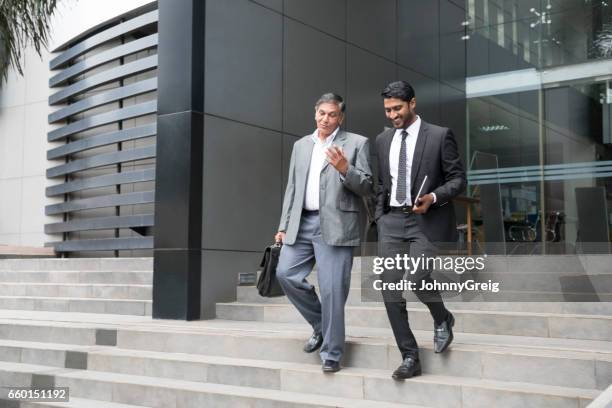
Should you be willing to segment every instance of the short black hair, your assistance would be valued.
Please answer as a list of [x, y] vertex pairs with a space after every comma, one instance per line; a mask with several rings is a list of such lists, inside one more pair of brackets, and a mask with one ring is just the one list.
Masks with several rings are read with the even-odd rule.
[[396, 98], [404, 101], [409, 102], [415, 97], [415, 93], [413, 87], [407, 82], [402, 80], [400, 81], [395, 81], [390, 83], [385, 87], [381, 93], [382, 98]]
[[340, 95], [333, 93], [325, 93], [319, 98], [315, 104], [315, 109], [316, 109], [323, 103], [334, 103], [339, 106], [341, 112], [344, 112], [346, 108], [346, 105], [343, 99]]

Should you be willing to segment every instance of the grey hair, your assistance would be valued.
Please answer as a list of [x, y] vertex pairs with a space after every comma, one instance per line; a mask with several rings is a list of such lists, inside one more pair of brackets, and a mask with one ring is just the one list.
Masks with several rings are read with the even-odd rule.
[[344, 113], [346, 108], [346, 104], [341, 96], [333, 93], [325, 93], [318, 99], [315, 105], [315, 109], [318, 109], [319, 106], [324, 103], [333, 103], [339, 106], [340, 110]]

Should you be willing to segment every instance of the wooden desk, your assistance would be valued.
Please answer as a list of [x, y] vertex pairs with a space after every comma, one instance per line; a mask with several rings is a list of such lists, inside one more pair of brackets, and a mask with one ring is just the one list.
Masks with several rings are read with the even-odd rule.
[[453, 199], [453, 201], [465, 206], [467, 210], [466, 215], [467, 233], [467, 237], [468, 249], [471, 255], [472, 230], [472, 221], [473, 223], [472, 214], [472, 204], [476, 204], [480, 202], [480, 200], [476, 198], [464, 196], [458, 196]]

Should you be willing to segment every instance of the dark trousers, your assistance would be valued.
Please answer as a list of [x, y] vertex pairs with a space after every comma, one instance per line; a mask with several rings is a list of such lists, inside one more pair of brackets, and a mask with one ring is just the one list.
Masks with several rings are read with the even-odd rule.
[[[402, 255], [406, 254], [412, 258], [419, 258], [436, 257], [437, 249], [427, 238], [420, 229], [417, 222], [417, 215], [410, 213], [406, 214], [392, 211], [380, 217], [378, 221], [379, 247], [379, 256], [395, 258], [397, 254]], [[409, 325], [405, 299], [400, 291], [383, 290], [383, 297], [388, 317], [399, 349], [403, 359], [410, 356], [418, 360], [418, 346], [413, 333]], [[422, 281], [431, 282], [431, 271], [425, 268], [420, 268], [413, 272], [402, 269], [385, 270], [382, 275], [382, 283], [395, 283], [404, 279], [414, 282], [416, 288], [413, 292], [428, 308], [436, 324], [440, 324], [449, 316], [438, 290], [419, 290]]]

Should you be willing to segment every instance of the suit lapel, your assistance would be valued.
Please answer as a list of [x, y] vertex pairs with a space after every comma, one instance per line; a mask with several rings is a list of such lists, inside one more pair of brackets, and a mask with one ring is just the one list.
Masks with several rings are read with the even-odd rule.
[[386, 131], [386, 133], [383, 137], [382, 151], [383, 155], [382, 157], [383, 161], [383, 167], [385, 178], [386, 184], [385, 182], [386, 186], [390, 191], [391, 187], [390, 166], [390, 151], [393, 138], [395, 132], [395, 128], [391, 128]]
[[427, 138], [428, 124], [421, 120], [421, 124], [420, 129], [418, 134], [413, 157], [412, 161], [411, 172], [411, 183], [410, 181], [411, 190], [414, 190], [414, 184], [416, 180], [416, 176], [420, 168], [421, 160], [424, 150], [426, 143]]
[[310, 165], [314, 144], [311, 138], [307, 138], [302, 144], [299, 144], [297, 153], [296, 170], [296, 186], [301, 186], [305, 188], [307, 176]]

